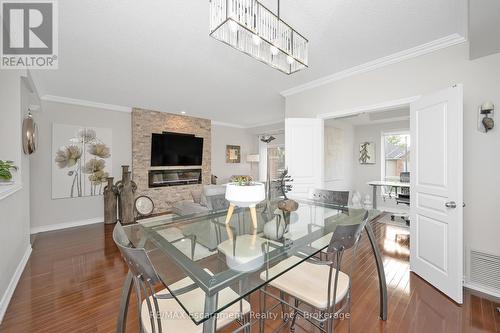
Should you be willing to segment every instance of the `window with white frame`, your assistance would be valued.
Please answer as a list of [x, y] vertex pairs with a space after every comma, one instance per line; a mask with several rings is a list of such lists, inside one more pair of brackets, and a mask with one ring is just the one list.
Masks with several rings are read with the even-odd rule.
[[382, 179], [389, 181], [399, 181], [401, 172], [410, 172], [410, 159], [411, 145], [410, 134], [406, 130], [401, 132], [385, 133], [382, 134], [382, 149], [383, 147], [382, 156], [383, 159], [382, 164]]
[[267, 148], [267, 156], [269, 165], [270, 179], [273, 180], [277, 180], [281, 175], [285, 168], [285, 149], [283, 145], [277, 146], [271, 146]]

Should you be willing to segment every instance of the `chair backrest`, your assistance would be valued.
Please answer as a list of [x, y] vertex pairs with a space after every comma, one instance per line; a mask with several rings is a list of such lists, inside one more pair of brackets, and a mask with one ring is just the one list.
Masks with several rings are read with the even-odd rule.
[[157, 273], [153, 266], [149, 257], [144, 248], [134, 248], [120, 223], [118, 221], [113, 231], [113, 239], [133, 275], [137, 277], [141, 276], [144, 281], [149, 281], [152, 285], [161, 282]]
[[410, 172], [400, 172], [400, 182], [402, 182], [409, 183], [410, 181]]
[[368, 211], [366, 211], [364, 215], [363, 215], [359, 224], [340, 225], [336, 226], [335, 231], [334, 231], [329, 245], [326, 251], [330, 253], [344, 251], [353, 247], [357, 244], [365, 226], [367, 222], [368, 218]]
[[215, 211], [226, 210], [229, 208], [229, 203], [225, 197], [225, 194], [218, 194], [209, 196], [206, 197], [207, 201], [207, 206], [211, 211]]
[[[149, 326], [152, 333], [161, 333], [162, 329], [159, 305], [156, 296], [154, 285], [161, 282], [159, 277], [151, 262], [149, 257], [144, 248], [134, 248], [131, 242], [125, 232], [121, 224], [118, 222], [113, 231], [113, 239], [115, 243], [120, 251], [132, 274], [136, 293], [139, 320], [141, 327], [140, 331], [143, 332], [143, 326], [148, 324], [143, 322], [141, 314], [142, 304], [143, 295], [149, 312]], [[149, 301], [151, 295], [153, 302]]]
[[345, 207], [348, 205], [349, 195], [349, 191], [337, 191], [321, 189], [312, 189], [309, 193], [309, 199], [317, 201], [324, 203], [329, 204]]

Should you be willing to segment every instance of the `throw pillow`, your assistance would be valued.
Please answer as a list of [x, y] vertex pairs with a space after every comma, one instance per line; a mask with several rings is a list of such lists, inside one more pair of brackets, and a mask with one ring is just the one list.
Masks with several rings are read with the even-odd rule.
[[201, 202], [201, 195], [202, 195], [201, 191], [191, 191], [191, 195], [194, 203], [200, 204]]

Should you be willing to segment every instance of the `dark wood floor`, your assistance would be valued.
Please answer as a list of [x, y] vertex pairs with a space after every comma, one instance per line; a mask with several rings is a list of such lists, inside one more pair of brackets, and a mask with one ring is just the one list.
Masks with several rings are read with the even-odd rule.
[[[121, 287], [127, 270], [111, 238], [112, 227], [101, 224], [41, 234], [36, 237], [32, 254], [15, 292], [0, 328], [0, 332], [114, 332]], [[402, 231], [396, 227], [374, 222], [373, 226], [383, 253], [389, 296], [389, 319], [385, 322], [378, 320], [378, 296], [376, 268], [366, 237], [362, 238], [353, 285], [352, 332], [500, 332], [500, 316], [496, 310], [500, 304], [465, 290], [465, 305], [458, 306], [417, 276], [409, 271], [409, 251], [407, 238], [395, 236]], [[135, 304], [131, 305], [128, 322], [128, 332], [137, 332]], [[299, 318], [296, 332], [318, 332]], [[347, 321], [339, 321], [336, 332], [347, 332]], [[278, 326], [279, 322], [266, 321], [266, 332]], [[257, 295], [252, 295], [252, 304], [257, 305]]]

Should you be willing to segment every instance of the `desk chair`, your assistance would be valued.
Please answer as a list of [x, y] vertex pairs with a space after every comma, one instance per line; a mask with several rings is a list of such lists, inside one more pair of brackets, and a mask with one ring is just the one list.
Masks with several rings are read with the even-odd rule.
[[[408, 188], [401, 188], [401, 192], [397, 194], [396, 199], [396, 204], [403, 204], [409, 206], [410, 204], [410, 189]], [[392, 214], [390, 219], [394, 222], [395, 216], [400, 216], [406, 223], [408, 226], [410, 223], [409, 214], [407, 213], [403, 213], [405, 214]], [[411, 182], [410, 181], [410, 172], [401, 172], [400, 175], [400, 182], [407, 183]]]
[[[202, 325], [196, 325], [188, 316], [184, 316], [185, 312], [167, 289], [156, 292], [156, 286], [162, 284], [161, 280], [152, 263], [148, 254], [144, 248], [137, 248], [133, 247], [121, 224], [117, 223], [113, 231], [113, 239], [118, 248], [132, 275], [138, 304], [138, 316], [140, 324], [140, 332], [151, 333], [173, 332], [192, 333], [202, 333]], [[250, 305], [245, 299], [240, 302], [230, 306], [225, 310], [217, 321], [217, 326], [221, 328], [231, 323], [235, 317], [248, 331]], [[205, 294], [190, 278], [187, 277], [171, 285], [170, 289], [175, 289], [175, 296], [188, 295], [192, 300], [193, 304], [204, 304]], [[237, 297], [236, 293], [229, 287], [218, 292], [218, 302], [227, 302]], [[208, 274], [212, 272], [206, 270]]]

